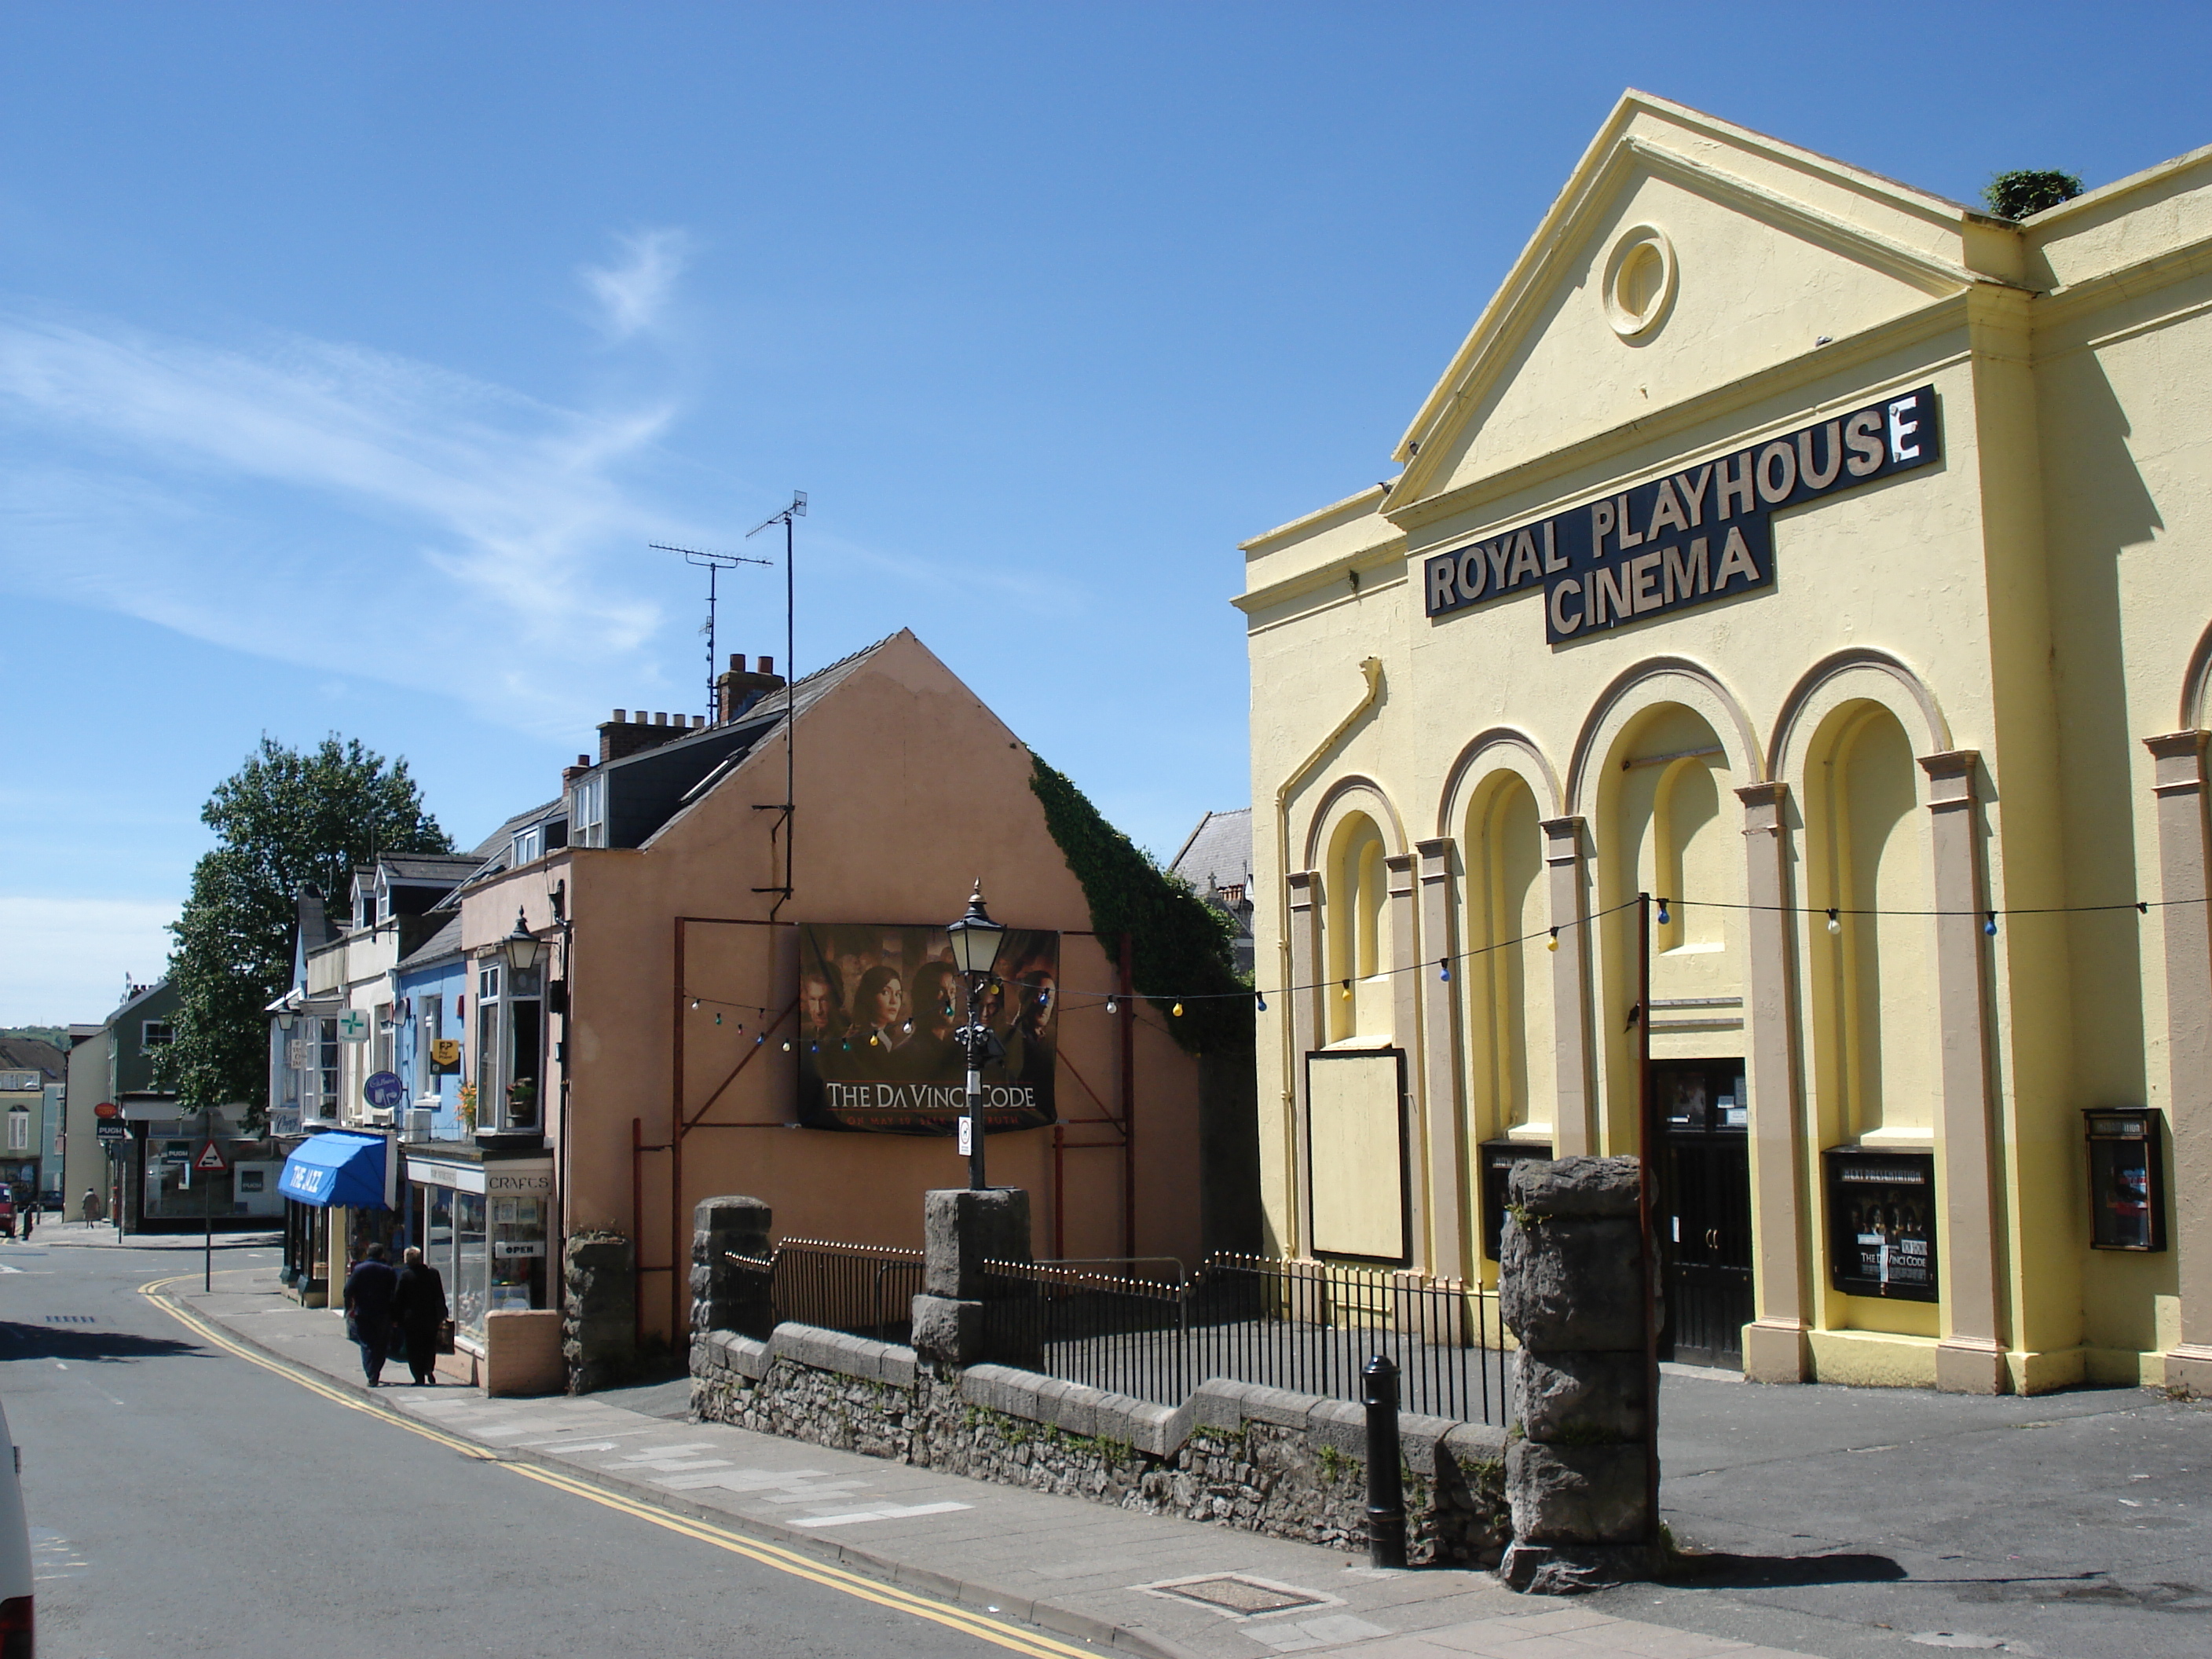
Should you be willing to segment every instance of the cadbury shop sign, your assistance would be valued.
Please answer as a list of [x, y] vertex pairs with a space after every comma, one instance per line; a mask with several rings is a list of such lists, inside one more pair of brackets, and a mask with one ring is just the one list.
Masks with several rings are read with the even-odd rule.
[[1581, 507], [1425, 560], [1425, 614], [1438, 618], [1541, 586], [1547, 641], [1555, 646], [1641, 619], [1771, 586], [1775, 579], [1771, 514], [1941, 459], [1940, 414], [1933, 386], [1905, 392], [1700, 465], [1632, 486]]

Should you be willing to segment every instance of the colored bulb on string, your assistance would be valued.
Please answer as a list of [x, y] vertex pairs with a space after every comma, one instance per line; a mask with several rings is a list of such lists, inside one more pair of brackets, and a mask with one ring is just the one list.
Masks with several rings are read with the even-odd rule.
[[1998, 932], [1996, 911], [1993, 910], [1988, 913], [1984, 929], [1985, 935], [1994, 938]]
[[698, 1010], [701, 1006], [701, 1000], [696, 997], [692, 997], [690, 1002], [690, 1008], [695, 1011]]
[[714, 1016], [714, 1023], [717, 1026], [720, 1026], [724, 1023], [723, 1017], [720, 1012], [717, 1012]]
[[819, 1050], [818, 1042], [810, 1042], [809, 1050], [811, 1054], [818, 1054]]
[[1439, 980], [1443, 982], [1449, 982], [1451, 976], [1448, 958], [1439, 958]]
[[758, 1047], [764, 1043], [764, 1034], [756, 1036], [756, 1046]]
[[1178, 1001], [1173, 1005], [1171, 1012], [1173, 1016], [1178, 1018], [1182, 1016], [1184, 1011], [1182, 1002]]
[[1549, 936], [1547, 945], [1547, 951], [1555, 952], [1559, 948], [1559, 928], [1555, 927], [1549, 930]]
[[1256, 1008], [1258, 1012], [1265, 1012], [1267, 1006], [1264, 998], [1264, 994], [1255, 993]]
[[1351, 1000], [1353, 995], [1351, 981], [1347, 978], [1342, 981], [1341, 989], [1341, 1000]]
[[1659, 899], [1656, 920], [1660, 926], [1670, 925], [1671, 918], [1668, 900], [1662, 897]]
[[1110, 997], [1106, 1000], [1105, 1010], [1109, 1015], [1118, 1012], [1118, 1003], [1116, 999]]
[[1840, 934], [1842, 929], [1837, 908], [1830, 908], [1826, 912], [1826, 925], [1827, 932], [1832, 935]]
[[782, 1043], [781, 1047], [783, 1052], [788, 1053], [792, 1052], [793, 1045], [790, 1040], [787, 1039]]

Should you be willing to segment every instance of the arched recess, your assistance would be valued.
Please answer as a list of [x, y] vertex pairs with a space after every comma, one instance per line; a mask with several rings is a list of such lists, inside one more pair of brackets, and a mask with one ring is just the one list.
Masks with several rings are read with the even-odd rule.
[[1801, 788], [1808, 738], [1840, 707], [1855, 700], [1877, 703], [1887, 708], [1911, 738], [1918, 756], [1947, 752], [1954, 747], [1950, 729], [1937, 702], [1923, 680], [1900, 659], [1872, 647], [1857, 647], [1832, 653], [1814, 665], [1797, 682], [1781, 705], [1768, 750], [1771, 775]]
[[2212, 625], [2208, 625], [2191, 655], [2184, 678], [2178, 731], [2202, 730], [2204, 715], [2208, 682], [2212, 682]]
[[1833, 920], [1809, 920], [1803, 934], [1811, 1045], [1810, 1101], [1819, 1144], [1931, 1145], [1941, 1088], [1936, 961], [1935, 888], [1931, 834], [1914, 735], [1890, 700], [1845, 697], [1805, 729], [1801, 775], [1804, 846], [1803, 903], [1814, 910], [1833, 909]]
[[1470, 792], [1485, 785], [1492, 774], [1502, 769], [1517, 773], [1528, 786], [1545, 817], [1556, 817], [1561, 811], [1562, 795], [1556, 771], [1534, 739], [1513, 727], [1493, 727], [1480, 734], [1463, 747], [1449, 769], [1437, 805], [1437, 835], [1456, 835], [1463, 825]]
[[[1499, 765], [1480, 774], [1467, 789], [1458, 823], [1464, 871], [1462, 948], [1466, 952], [1458, 976], [1465, 1012], [1468, 1146], [1473, 1158], [1485, 1139], [1505, 1136], [1537, 1141], [1552, 1140], [1558, 1093], [1552, 957], [1547, 949], [1551, 911], [1541, 821], [1556, 811], [1556, 799], [1538, 794], [1545, 781], [1525, 766]], [[1479, 1190], [1479, 1170], [1470, 1170], [1471, 1190]], [[1492, 751], [1492, 759], [1508, 758], [1503, 748]]]
[[1747, 1074], [1747, 992], [1750, 979], [1742, 809], [1734, 791], [1758, 779], [1758, 762], [1735, 704], [1705, 678], [1671, 672], [1644, 677], [1607, 708], [1591, 733], [1584, 793], [1594, 849], [1600, 994], [1596, 1027], [1601, 1049], [1603, 1140], [1607, 1151], [1632, 1151], [1639, 1140], [1638, 1036], [1627, 1016], [1640, 1000], [1638, 893], [1654, 896], [1651, 925], [1648, 1020], [1652, 1058], [1663, 1062], [1706, 1061], [1711, 1103], [1745, 1103], [1737, 1080]]
[[1714, 672], [1686, 659], [1667, 657], [1647, 659], [1619, 675], [1595, 700], [1577, 737], [1569, 769], [1565, 794], [1567, 812], [1589, 817], [1595, 808], [1597, 760], [1610, 756], [1624, 729], [1649, 707], [1666, 702], [1678, 702], [1703, 717], [1724, 750], [1728, 768], [1740, 785], [1766, 777], [1758, 738], [1740, 702]]
[[1398, 919], [1389, 900], [1386, 860], [1402, 853], [1405, 843], [1395, 811], [1379, 788], [1365, 778], [1346, 778], [1330, 787], [1316, 812], [1306, 843], [1306, 867], [1322, 872], [1322, 974], [1328, 985], [1321, 1000], [1324, 1013], [1323, 1041], [1335, 1042], [1358, 1036], [1399, 1041], [1393, 971], [1399, 954]]

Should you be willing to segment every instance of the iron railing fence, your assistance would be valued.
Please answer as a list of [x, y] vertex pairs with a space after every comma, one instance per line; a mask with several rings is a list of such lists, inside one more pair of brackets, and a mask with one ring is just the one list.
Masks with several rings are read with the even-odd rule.
[[1054, 1264], [991, 1263], [994, 1346], [1053, 1376], [1163, 1404], [1179, 1405], [1202, 1381], [1217, 1377], [1355, 1402], [1361, 1398], [1361, 1371], [1370, 1357], [1387, 1354], [1398, 1367], [1402, 1409], [1461, 1420], [1503, 1425], [1509, 1355], [1492, 1298], [1462, 1282], [1345, 1264], [1221, 1255], [1209, 1259], [1194, 1276], [1173, 1281]]
[[789, 1237], [779, 1243], [766, 1260], [729, 1254], [728, 1261], [741, 1270], [767, 1277], [775, 1322], [798, 1322], [889, 1342], [905, 1343], [910, 1334], [912, 1299], [923, 1287], [923, 1255], [919, 1249]]
[[[1007, 1360], [1065, 1380], [1176, 1407], [1207, 1378], [1221, 1378], [1354, 1402], [1361, 1400], [1361, 1371], [1371, 1356], [1385, 1354], [1398, 1366], [1401, 1409], [1449, 1419], [1503, 1425], [1510, 1356], [1492, 1295], [1460, 1281], [1345, 1264], [1218, 1254], [1189, 1275], [1174, 1258], [987, 1264], [986, 1307], [989, 1347]], [[774, 1317], [898, 1343], [909, 1339], [911, 1299], [923, 1286], [921, 1251], [811, 1239], [785, 1239], [766, 1260], [731, 1255], [733, 1266], [767, 1276]]]

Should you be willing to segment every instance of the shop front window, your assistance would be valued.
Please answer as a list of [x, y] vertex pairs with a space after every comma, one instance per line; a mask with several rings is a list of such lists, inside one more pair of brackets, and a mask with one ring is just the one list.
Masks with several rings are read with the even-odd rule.
[[490, 1277], [488, 1305], [491, 1310], [528, 1310], [544, 1306], [544, 1275], [546, 1249], [546, 1204], [543, 1199], [499, 1197], [489, 1200], [491, 1245]]
[[486, 1230], [486, 1200], [481, 1194], [455, 1193], [453, 1196], [453, 1211], [452, 1226], [455, 1264], [451, 1299], [457, 1323], [481, 1338], [489, 1303], [489, 1284]]

